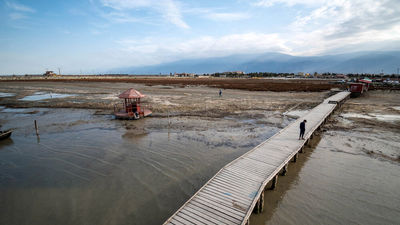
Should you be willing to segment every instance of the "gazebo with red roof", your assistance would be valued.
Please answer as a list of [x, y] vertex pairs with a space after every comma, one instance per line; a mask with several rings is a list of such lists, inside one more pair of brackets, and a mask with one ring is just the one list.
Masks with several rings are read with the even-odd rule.
[[138, 91], [132, 88], [131, 88], [117, 96], [125, 101], [121, 104], [118, 104], [114, 106], [114, 115], [115, 115], [117, 119], [138, 119], [141, 117], [145, 117], [151, 115], [152, 113], [150, 110], [143, 106], [142, 106], [140, 102], [141, 98], [146, 97]]

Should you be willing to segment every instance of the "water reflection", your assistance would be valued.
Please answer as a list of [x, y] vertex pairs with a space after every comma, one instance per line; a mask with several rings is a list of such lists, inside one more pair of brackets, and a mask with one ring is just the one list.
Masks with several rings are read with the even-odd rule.
[[75, 96], [77, 95], [73, 94], [68, 94], [50, 93], [41, 92], [37, 92], [32, 95], [28, 96], [26, 96], [20, 99], [20, 100], [25, 101], [36, 101], [48, 99], [59, 98], [63, 98]]
[[[262, 135], [248, 138], [249, 132], [246, 126], [226, 129], [216, 126], [203, 130], [192, 129], [183, 131], [175, 128], [200, 120], [187, 118], [182, 121], [175, 121], [170, 127], [164, 126], [167, 122], [159, 118], [152, 118], [134, 121], [111, 120], [109, 116], [101, 115], [94, 115], [94, 111], [71, 109], [31, 109], [27, 111], [2, 113], [3, 127], [17, 127], [12, 140], [0, 144], [0, 224], [46, 224], [50, 221], [55, 224], [160, 224], [178, 208], [223, 166], [250, 149], [265, 138], [279, 129], [260, 125], [254, 129], [262, 130]], [[33, 120], [39, 121], [40, 140], [35, 134]], [[31, 111], [38, 111], [30, 115]]]

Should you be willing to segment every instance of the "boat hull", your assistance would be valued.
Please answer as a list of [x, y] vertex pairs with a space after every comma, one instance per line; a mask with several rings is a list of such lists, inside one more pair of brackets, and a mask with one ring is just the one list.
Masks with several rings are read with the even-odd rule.
[[0, 140], [6, 139], [10, 137], [12, 133], [12, 130], [9, 130], [5, 131], [1, 131], [0, 136]]

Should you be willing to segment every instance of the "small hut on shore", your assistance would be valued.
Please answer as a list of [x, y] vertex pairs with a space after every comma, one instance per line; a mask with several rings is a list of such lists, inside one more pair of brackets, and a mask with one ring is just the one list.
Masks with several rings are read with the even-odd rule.
[[146, 97], [138, 91], [132, 88], [131, 88], [117, 96], [121, 99], [125, 99], [123, 103], [117, 104], [114, 107], [114, 114], [117, 119], [138, 119], [142, 117], [150, 116], [153, 113], [143, 105], [141, 103], [141, 98]]

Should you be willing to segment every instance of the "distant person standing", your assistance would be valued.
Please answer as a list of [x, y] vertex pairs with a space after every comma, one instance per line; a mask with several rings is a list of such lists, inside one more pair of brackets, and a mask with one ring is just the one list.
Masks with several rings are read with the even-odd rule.
[[304, 140], [304, 136], [303, 138], [305, 131], [305, 124], [307, 121], [308, 120], [304, 120], [304, 121], [300, 123], [300, 131], [299, 140], [302, 139]]
[[222, 97], [222, 89], [220, 89], [219, 92], [219, 97]]

